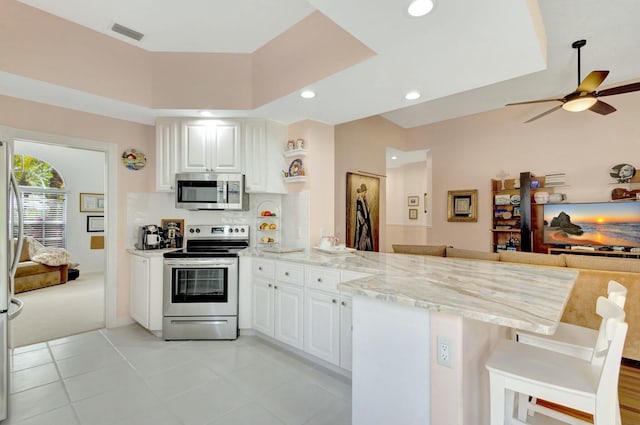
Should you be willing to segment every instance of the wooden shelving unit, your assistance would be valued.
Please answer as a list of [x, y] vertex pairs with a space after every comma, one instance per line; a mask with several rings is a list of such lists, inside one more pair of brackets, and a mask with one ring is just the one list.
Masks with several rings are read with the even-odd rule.
[[[535, 177], [529, 172], [520, 173], [519, 186], [514, 179], [504, 179], [504, 190], [501, 180], [492, 180], [492, 209], [491, 248], [494, 252], [500, 249], [513, 250], [529, 252], [547, 252], [548, 246], [543, 243], [542, 230], [544, 223], [542, 204], [535, 204], [534, 197], [536, 192], [541, 191], [552, 193], [557, 186], [551, 187], [544, 187], [545, 177]], [[531, 184], [534, 179], [539, 181], [539, 187], [532, 188]], [[498, 204], [496, 204], [496, 196], [498, 196]], [[510, 200], [505, 205], [506, 199]]]

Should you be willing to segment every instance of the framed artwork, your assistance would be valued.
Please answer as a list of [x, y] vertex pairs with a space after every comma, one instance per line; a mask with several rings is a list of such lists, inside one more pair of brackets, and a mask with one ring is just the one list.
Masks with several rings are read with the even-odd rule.
[[175, 228], [182, 234], [184, 233], [184, 229], [185, 223], [184, 219], [161, 219], [160, 223], [160, 227], [164, 230], [166, 230], [170, 227]]
[[92, 193], [80, 193], [80, 212], [104, 212], [104, 194]]
[[521, 207], [517, 206], [513, 208], [513, 216], [516, 217], [520, 217], [521, 215], [520, 208]]
[[346, 246], [360, 250], [367, 251], [379, 251], [379, 225], [380, 203], [380, 178], [356, 173], [348, 172], [346, 180]]
[[418, 210], [416, 209], [409, 209], [409, 219], [412, 220], [417, 220], [418, 216]]
[[87, 216], [87, 232], [104, 232], [104, 216]]
[[178, 248], [182, 247], [183, 237], [184, 239], [185, 224], [184, 219], [161, 219], [160, 226], [163, 231], [165, 239], [168, 241], [168, 247], [173, 248]]
[[477, 222], [477, 190], [463, 190], [459, 191], [448, 191], [448, 221], [453, 222]]
[[408, 196], [408, 206], [418, 206], [419, 204], [419, 197], [417, 196]]

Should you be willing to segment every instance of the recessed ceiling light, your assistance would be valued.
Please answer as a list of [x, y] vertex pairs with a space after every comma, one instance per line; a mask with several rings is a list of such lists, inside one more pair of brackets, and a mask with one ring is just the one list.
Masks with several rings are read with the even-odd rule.
[[392, 160], [396, 160], [397, 159], [397, 155], [396, 157], [395, 155], [391, 157]]
[[405, 99], [410, 100], [415, 100], [421, 97], [421, 95], [419, 92], [415, 91], [410, 91], [412, 92], [408, 92], [405, 96]]
[[408, 12], [410, 16], [416, 17], [420, 17], [430, 13], [434, 6], [433, 0], [413, 0], [408, 7]]
[[306, 90], [301, 93], [301, 97], [302, 97], [306, 99], [310, 99], [314, 97], [315, 97], [315, 92], [314, 92], [310, 90]]
[[213, 117], [213, 113], [209, 111], [199, 111], [200, 116], [207, 117]]

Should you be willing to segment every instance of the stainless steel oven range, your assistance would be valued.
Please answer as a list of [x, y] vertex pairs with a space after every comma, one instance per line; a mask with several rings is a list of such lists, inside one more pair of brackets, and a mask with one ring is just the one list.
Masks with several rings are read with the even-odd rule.
[[191, 225], [186, 227], [185, 238], [185, 247], [181, 250], [164, 253], [163, 312], [163, 339], [168, 340], [199, 339], [221, 339], [230, 340], [238, 338], [238, 251], [249, 247], [249, 225]]

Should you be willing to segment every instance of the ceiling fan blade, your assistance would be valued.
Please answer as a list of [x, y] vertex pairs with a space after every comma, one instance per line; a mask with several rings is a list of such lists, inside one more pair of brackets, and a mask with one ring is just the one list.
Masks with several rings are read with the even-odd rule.
[[555, 111], [563, 107], [561, 106], [563, 105], [558, 105], [546, 111], [524, 122], [524, 123], [528, 123], [538, 119]]
[[631, 92], [640, 91], [640, 82], [636, 82], [638, 83], [633, 83], [603, 90], [596, 93], [596, 97], [599, 97], [627, 93]]
[[588, 110], [590, 110], [599, 114], [603, 115], [607, 115], [611, 113], [616, 111], [616, 108], [615, 108], [609, 104], [599, 100]]
[[576, 90], [576, 92], [591, 92], [595, 91], [598, 86], [604, 81], [610, 71], [602, 70], [600, 71], [593, 71], [587, 75], [580, 84]]
[[526, 104], [544, 103], [545, 102], [557, 101], [564, 102], [564, 99], [558, 98], [555, 98], [551, 99], [545, 99], [529, 101], [519, 102], [506, 104], [505, 106], [521, 105]]

